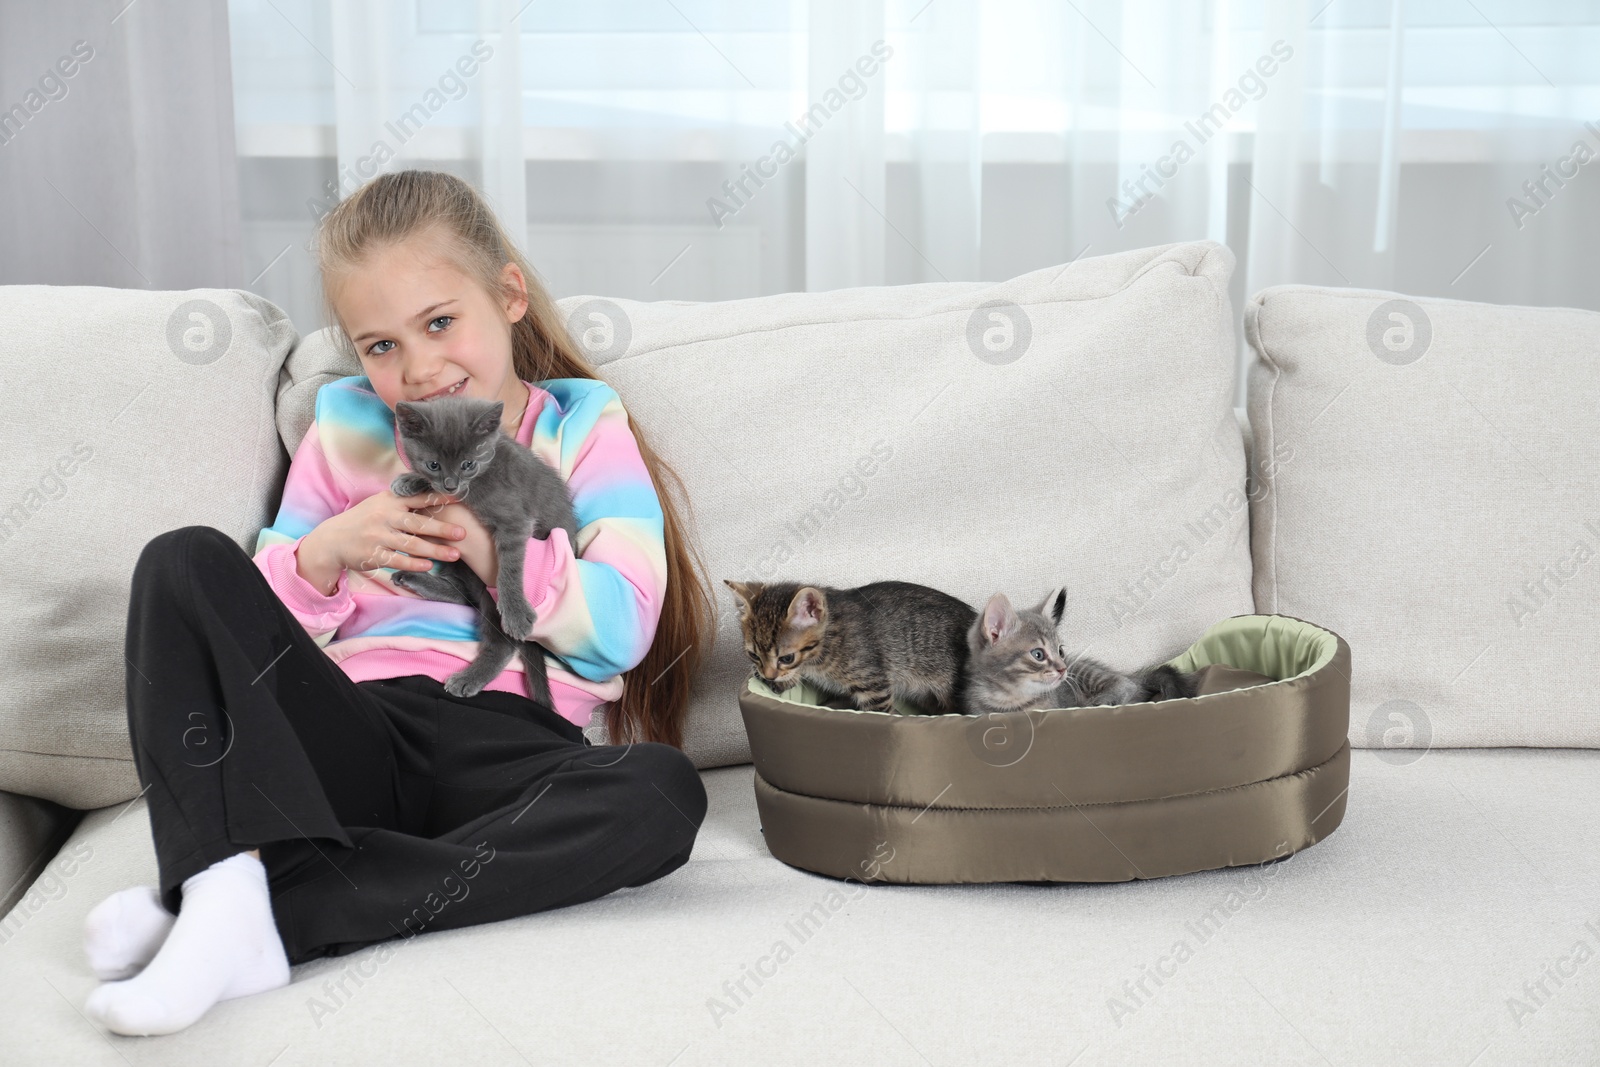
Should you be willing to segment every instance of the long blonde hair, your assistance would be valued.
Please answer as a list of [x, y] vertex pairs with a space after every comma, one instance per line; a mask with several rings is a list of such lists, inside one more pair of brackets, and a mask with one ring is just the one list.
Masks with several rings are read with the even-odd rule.
[[[502, 274], [506, 263], [516, 264], [527, 284], [527, 311], [511, 328], [514, 373], [530, 383], [555, 378], [602, 379], [574, 344], [557, 309], [534, 269], [506, 234], [488, 204], [470, 184], [448, 173], [411, 169], [380, 175], [362, 185], [323, 217], [315, 241], [326, 321], [339, 325], [332, 298], [342, 280], [372, 252], [420, 235], [436, 238], [437, 249], [498, 302], [507, 294]], [[659, 497], [663, 515], [668, 578], [660, 620], [651, 646], [642, 662], [624, 674], [624, 697], [608, 706], [605, 720], [610, 744], [655, 740], [681, 748], [691, 685], [704, 658], [704, 638], [714, 627], [714, 600], [678, 512], [691, 510], [682, 477], [654, 452], [637, 422], [629, 423]], [[360, 361], [342, 324], [333, 331], [352, 359]], [[664, 490], [669, 480], [677, 491], [677, 499]]]

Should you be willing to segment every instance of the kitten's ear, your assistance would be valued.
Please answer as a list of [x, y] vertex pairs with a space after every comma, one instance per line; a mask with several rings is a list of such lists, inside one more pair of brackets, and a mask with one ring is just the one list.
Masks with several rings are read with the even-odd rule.
[[1042, 615], [1054, 626], [1059, 627], [1064, 616], [1067, 600], [1067, 590], [1065, 586], [1059, 586], [1049, 592], [1036, 610]]
[[1014, 630], [1019, 622], [1016, 613], [1006, 596], [1002, 593], [996, 593], [987, 602], [981, 616], [981, 634], [986, 645], [992, 645]]
[[724, 579], [725, 584], [736, 594], [736, 604], [739, 610], [741, 619], [748, 616], [754, 601], [761, 587], [761, 583], [747, 583]]
[[787, 612], [787, 621], [790, 626], [797, 629], [810, 628], [820, 623], [826, 611], [824, 594], [818, 588], [807, 586], [799, 589], [792, 599]]
[[504, 402], [496, 401], [474, 420], [471, 427], [473, 433], [477, 435], [487, 435], [493, 433], [499, 426], [504, 410]]
[[402, 401], [397, 403], [394, 409], [395, 419], [402, 435], [407, 436], [420, 432], [424, 427], [425, 421], [420, 411], [409, 402]]

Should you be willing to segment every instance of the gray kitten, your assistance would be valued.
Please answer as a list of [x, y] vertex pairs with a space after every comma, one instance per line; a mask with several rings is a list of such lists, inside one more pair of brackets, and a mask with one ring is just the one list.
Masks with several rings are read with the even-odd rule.
[[466, 505], [492, 536], [498, 558], [498, 606], [480, 577], [462, 560], [438, 561], [441, 573], [395, 571], [392, 582], [426, 599], [474, 606], [480, 614], [480, 648], [475, 659], [444, 682], [445, 689], [454, 696], [474, 696], [503, 670], [513, 654], [521, 654], [532, 701], [553, 708], [543, 650], [537, 643], [510, 636], [528, 634], [536, 619], [523, 587], [527, 539], [561, 528], [575, 544], [577, 523], [568, 487], [559, 472], [501, 430], [504, 402], [458, 396], [443, 396], [425, 401], [396, 403], [394, 411], [403, 451], [413, 470], [394, 479], [389, 489], [398, 496], [410, 496], [430, 490], [453, 495]]
[[896, 697], [942, 714], [957, 710], [955, 699], [966, 654], [966, 634], [977, 613], [963, 601], [930, 587], [899, 581], [883, 581], [847, 589], [797, 584], [724, 581], [737, 596], [746, 653], [754, 663], [756, 673], [781, 692], [803, 679], [824, 693], [845, 694], [858, 709], [893, 712]]
[[1196, 675], [1184, 674], [1165, 664], [1124, 673], [1086, 656], [1069, 657], [1058, 633], [1067, 602], [1067, 589], [1058, 586], [1034, 609], [1015, 610], [1003, 593], [995, 593], [969, 632], [969, 655], [962, 701], [969, 714], [1123, 704], [1196, 696]]

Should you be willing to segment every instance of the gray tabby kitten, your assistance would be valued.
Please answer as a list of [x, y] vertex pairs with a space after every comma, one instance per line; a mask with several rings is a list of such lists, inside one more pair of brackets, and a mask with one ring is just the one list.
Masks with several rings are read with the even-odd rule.
[[536, 620], [523, 588], [526, 541], [560, 527], [575, 543], [577, 523], [568, 487], [559, 472], [501, 430], [504, 402], [459, 396], [443, 396], [425, 401], [396, 403], [394, 411], [403, 451], [413, 470], [394, 479], [389, 489], [398, 496], [410, 496], [429, 490], [452, 495], [467, 505], [493, 538], [498, 560], [498, 606], [482, 580], [463, 560], [437, 561], [441, 573], [396, 571], [390, 580], [426, 599], [474, 606], [480, 614], [480, 647], [475, 659], [444, 682], [445, 689], [454, 696], [474, 696], [503, 670], [513, 654], [521, 654], [532, 701], [553, 708], [543, 650], [538, 644], [511, 635], [527, 635]]
[[884, 581], [847, 589], [797, 584], [724, 581], [737, 596], [746, 653], [754, 663], [756, 673], [781, 692], [802, 679], [824, 692], [846, 695], [857, 709], [892, 712], [896, 697], [942, 714], [957, 711], [955, 699], [966, 654], [966, 633], [977, 614], [968, 604], [938, 590], [908, 582]]
[[969, 714], [1136, 703], [1196, 696], [1196, 675], [1182, 673], [1164, 664], [1127, 674], [1085, 656], [1068, 657], [1058, 633], [1068, 597], [1065, 587], [1052, 590], [1037, 608], [1016, 611], [1002, 592], [994, 595], [968, 633], [970, 655], [962, 700]]

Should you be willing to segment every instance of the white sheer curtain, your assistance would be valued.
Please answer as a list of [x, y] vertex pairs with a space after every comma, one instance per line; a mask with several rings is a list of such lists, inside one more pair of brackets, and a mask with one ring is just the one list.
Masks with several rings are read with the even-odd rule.
[[[472, 13], [472, 37], [428, 33], [415, 5], [384, 0], [333, 0], [329, 3], [337, 173], [348, 177], [341, 194], [380, 172], [425, 164], [440, 157], [476, 161], [474, 177], [508, 231], [520, 242], [526, 242], [527, 190], [523, 138], [521, 42], [517, 16], [528, 0], [480, 0], [463, 8]], [[470, 107], [452, 109], [450, 120], [436, 122], [456, 100], [469, 100]]]
[[907, 242], [920, 250], [905, 281], [975, 280], [981, 277], [983, 133], [981, 69], [983, 26], [977, 3], [940, 4], [917, 0], [911, 4], [895, 4], [895, 23], [916, 36], [914, 45], [903, 45], [897, 57], [903, 65], [893, 85], [904, 86], [906, 116], [896, 125], [908, 142], [907, 216], [914, 227], [907, 232]]
[[262, 264], [283, 247], [300, 248], [258, 286], [300, 317], [316, 315], [302, 293], [315, 279], [294, 264], [315, 220], [281, 202], [328, 200], [331, 178], [346, 192], [377, 171], [415, 165], [451, 169], [479, 184], [557, 294], [584, 292], [648, 299], [714, 299], [868, 284], [997, 279], [1082, 256], [1209, 236], [1236, 252], [1235, 306], [1263, 286], [1293, 282], [1380, 288], [1498, 302], [1600, 307], [1592, 250], [1600, 236], [1600, 184], [1576, 145], [1600, 156], [1600, 11], [1568, 3], [1418, 0], [1049, 0], [598, 0], [588, 3], [230, 0], [247, 241]]
[[217, 6], [191, 0], [131, 7], [123, 0], [91, 0], [74, 4], [0, 3], [0, 193], [0, 284], [90, 285], [150, 289], [249, 286], [251, 276], [242, 272], [238, 168], [230, 92], [228, 19]]

